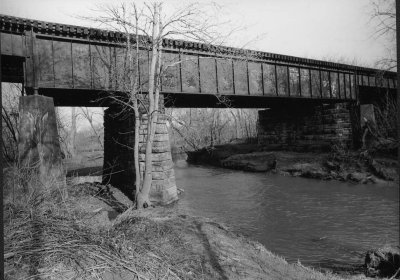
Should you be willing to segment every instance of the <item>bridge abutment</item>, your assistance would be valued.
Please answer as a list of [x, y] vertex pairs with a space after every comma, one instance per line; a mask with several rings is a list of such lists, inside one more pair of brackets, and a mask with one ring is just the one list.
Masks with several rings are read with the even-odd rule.
[[[121, 113], [121, 107], [116, 106], [112, 106], [105, 111], [104, 120], [104, 156], [103, 183], [108, 183], [118, 188], [132, 199], [134, 199], [135, 187], [135, 175], [133, 149], [134, 145], [134, 128], [135, 122], [133, 113]], [[152, 185], [150, 193], [150, 200], [155, 203], [163, 204], [167, 204], [177, 199], [177, 190], [173, 165], [168, 131], [167, 126], [167, 119], [164, 113], [164, 104], [163, 99], [160, 95], [160, 111], [157, 122], [152, 152], [153, 165], [152, 174]], [[145, 161], [145, 149], [147, 134], [147, 127], [148, 117], [146, 111], [142, 108], [140, 116], [141, 122], [139, 132], [139, 162], [142, 179]]]
[[347, 103], [340, 103], [336, 104], [329, 104], [285, 107], [273, 108], [259, 111], [258, 130], [258, 143], [268, 149], [286, 149], [298, 151], [329, 151], [333, 145], [339, 145], [350, 148], [353, 144], [351, 113], [351, 105]]
[[61, 151], [58, 135], [56, 116], [54, 105], [53, 98], [37, 95], [30, 96], [21, 96], [19, 102], [19, 137], [18, 141], [19, 159], [19, 166], [24, 170], [37, 172], [42, 183], [48, 182], [52, 179], [62, 180], [65, 179], [65, 175], [62, 164]]

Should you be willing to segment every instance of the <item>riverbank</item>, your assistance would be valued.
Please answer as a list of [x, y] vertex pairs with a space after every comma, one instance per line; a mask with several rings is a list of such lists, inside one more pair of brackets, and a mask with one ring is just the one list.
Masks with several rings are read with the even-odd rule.
[[[298, 264], [289, 264], [282, 258], [274, 255], [259, 243], [250, 240], [232, 231], [226, 226], [204, 218], [190, 216], [182, 212], [174, 205], [139, 211], [128, 209], [132, 203], [116, 189], [95, 183], [82, 183], [55, 188], [46, 188], [43, 192], [28, 196], [20, 192], [12, 200], [10, 189], [5, 190], [4, 214], [3, 218], [5, 235], [4, 259], [5, 263], [5, 279], [35, 278], [40, 279], [164, 279], [325, 279], [344, 279], [336, 275], [316, 271]], [[348, 276], [353, 279], [367, 279], [361, 275]]]
[[385, 157], [372, 157], [355, 152], [327, 153], [298, 152], [290, 151], [265, 151], [256, 144], [228, 144], [224, 145], [219, 145], [212, 148], [204, 148], [194, 151], [188, 153], [188, 162], [196, 164], [208, 164], [220, 167], [255, 172], [274, 172], [279, 174], [323, 180], [330, 180], [347, 181], [364, 184], [373, 183], [380, 183], [398, 181], [399, 176], [397, 172], [398, 166], [397, 160]]

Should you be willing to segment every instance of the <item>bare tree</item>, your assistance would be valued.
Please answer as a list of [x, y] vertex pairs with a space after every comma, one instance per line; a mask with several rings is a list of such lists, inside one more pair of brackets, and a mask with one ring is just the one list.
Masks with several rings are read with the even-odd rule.
[[58, 133], [59, 143], [60, 141], [61, 152], [63, 157], [72, 157], [72, 154], [70, 150], [71, 146], [70, 141], [70, 132], [68, 128], [67, 122], [62, 114], [59, 109], [59, 107], [55, 107], [56, 119]]
[[247, 142], [251, 141], [256, 137], [257, 131], [257, 126], [258, 110], [252, 109], [217, 108], [209, 108], [207, 109], [199, 108], [193, 109], [169, 109], [170, 125], [172, 129], [172, 137], [178, 143], [177, 139], [183, 139], [183, 145], [186, 146], [185, 150], [195, 150], [207, 146], [229, 143], [233, 140]]
[[101, 131], [103, 130], [103, 126], [96, 126], [95, 121], [95, 116], [101, 114], [99, 115], [103, 116], [105, 112], [101, 113], [93, 111], [86, 107], [80, 107], [80, 113], [76, 114], [82, 116], [84, 119], [88, 121], [92, 131], [95, 135], [97, 139], [97, 141], [103, 150], [104, 148], [104, 146], [102, 138]]
[[69, 153], [70, 153], [72, 157], [76, 155], [76, 140], [77, 126], [77, 122], [78, 114], [76, 113], [76, 109], [77, 108], [73, 107], [71, 109], [71, 125], [69, 137]]
[[19, 120], [18, 101], [22, 87], [20, 84], [4, 84], [4, 89], [2, 97], [2, 152], [4, 157], [8, 163], [12, 163], [17, 162], [18, 156], [18, 124]]
[[377, 62], [377, 66], [382, 69], [386, 71], [390, 71], [395, 70], [397, 66], [396, 43], [396, 1], [392, 0], [376, 0], [372, 2], [372, 14], [371, 19], [376, 26], [376, 30], [374, 35], [379, 38], [383, 38], [387, 40], [389, 44], [387, 47], [387, 57], [382, 59]]
[[[163, 59], [163, 38], [169, 37], [194, 40], [204, 43], [222, 43], [223, 36], [217, 36], [217, 29], [213, 22], [204, 18], [205, 14], [198, 3], [189, 4], [175, 11], [168, 18], [162, 11], [162, 4], [156, 3], [150, 5], [145, 3], [140, 10], [134, 2], [129, 5], [110, 6], [100, 10], [104, 16], [90, 18], [108, 28], [125, 34], [124, 46], [126, 50], [125, 54], [126, 58], [124, 73], [118, 80], [123, 89], [123, 97], [119, 94], [112, 95], [112, 99], [123, 107], [125, 111], [133, 112], [135, 120], [135, 134], [134, 146], [130, 147], [134, 152], [136, 176], [136, 202], [137, 208], [147, 207], [151, 205], [149, 198], [150, 189], [152, 181], [152, 150], [157, 120], [160, 113], [159, 106], [161, 83], [161, 78], [167, 71], [169, 67], [173, 67], [183, 61], [168, 62]], [[150, 52], [150, 63], [148, 75], [148, 88], [147, 93], [143, 95], [143, 85], [138, 81], [140, 49], [144, 48]], [[139, 128], [141, 123], [147, 125], [147, 133], [144, 147], [145, 155], [143, 171], [139, 163]], [[142, 119], [140, 113], [144, 114]]]

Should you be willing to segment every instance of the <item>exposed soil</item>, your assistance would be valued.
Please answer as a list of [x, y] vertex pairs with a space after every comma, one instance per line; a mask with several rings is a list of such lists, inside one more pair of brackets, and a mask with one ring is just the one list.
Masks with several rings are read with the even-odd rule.
[[[344, 279], [340, 276], [316, 271], [299, 264], [289, 264], [282, 258], [274, 255], [259, 243], [250, 240], [232, 231], [227, 227], [211, 220], [187, 215], [173, 205], [139, 211], [128, 208], [132, 204], [122, 193], [110, 186], [103, 186], [97, 183], [84, 183], [78, 185], [68, 186], [68, 198], [56, 198], [57, 192], [50, 193], [54, 202], [44, 201], [41, 207], [26, 208], [26, 204], [16, 204], [6, 203], [4, 221], [5, 227], [5, 279], [167, 279], [327, 279]], [[367, 279], [360, 274], [346, 278], [357, 279]], [[35, 209], [33, 213], [29, 214], [29, 209]]]
[[365, 153], [361, 153], [356, 151], [350, 151], [338, 153], [321, 153], [282, 151], [265, 151], [255, 144], [228, 144], [226, 145], [219, 145], [212, 148], [205, 148], [192, 152], [188, 152], [188, 162], [198, 164], [208, 164], [226, 168], [236, 169], [254, 172], [274, 172], [279, 174], [303, 177], [324, 180], [331, 180], [348, 181], [362, 184], [384, 182], [398, 181], [399, 176], [397, 172], [398, 168], [398, 162], [392, 158], [384, 157], [373, 157]]

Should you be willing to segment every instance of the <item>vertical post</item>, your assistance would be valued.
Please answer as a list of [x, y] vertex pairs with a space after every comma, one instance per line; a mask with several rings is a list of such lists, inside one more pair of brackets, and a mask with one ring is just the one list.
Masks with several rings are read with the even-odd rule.
[[355, 82], [352, 80], [352, 74], [349, 74], [350, 91], [350, 99], [353, 99], [353, 96], [355, 96], [355, 92], [354, 85], [353, 86], [351, 85]]
[[291, 96], [290, 87], [290, 74], [289, 67], [290, 66], [286, 65], [287, 77], [287, 82], [288, 82], [287, 86], [288, 92], [288, 96]]
[[278, 91], [278, 85], [277, 70], [277, 66], [278, 65], [274, 64], [275, 78], [275, 83], [276, 95], [279, 96]]
[[92, 57], [91, 51], [92, 53], [90, 38], [88, 39], [89, 49], [89, 63], [90, 67], [89, 65], [90, 73], [90, 88], [93, 89], [93, 70], [94, 72], [93, 68]]
[[216, 54], [215, 52], [215, 57], [214, 62], [215, 60], [215, 65], [216, 81], [216, 91], [218, 95], [219, 92], [218, 77], [218, 70], [217, 61]]
[[248, 64], [248, 60], [246, 57], [247, 76], [247, 87], [249, 96], [251, 94], [250, 89], [250, 83], [249, 79], [250, 81], [249, 70]]
[[72, 39], [70, 42], [71, 59], [71, 70], [72, 84], [72, 88], [76, 87], [74, 85], [74, 70], [73, 55], [74, 55], [73, 52], [72, 43]]
[[55, 69], [54, 54], [54, 40], [52, 37], [51, 41], [52, 45], [52, 62], [53, 78], [53, 84], [54, 88], [56, 87], [56, 83], [55, 79], [56, 81]]
[[33, 30], [33, 28], [32, 26], [31, 33], [31, 45], [32, 61], [33, 79], [33, 87], [34, 95], [38, 95], [38, 72], [37, 55], [36, 40], [36, 36]]
[[198, 63], [197, 67], [198, 71], [199, 85], [199, 90], [200, 94], [202, 92], [201, 87], [201, 81], [200, 66], [200, 57], [198, 54], [197, 57]]
[[311, 99], [313, 97], [312, 82], [311, 70], [312, 69], [308, 68], [309, 76], [309, 81], [310, 95]]
[[183, 90], [183, 84], [182, 69], [182, 51], [180, 47], [179, 49], [179, 53], [178, 55], [180, 63], [179, 64], [179, 74], [180, 78], [179, 76], [180, 84], [180, 91], [182, 94]]
[[234, 96], [236, 94], [235, 85], [235, 76], [234, 72], [235, 74], [234, 69], [234, 61], [235, 60], [231, 59], [232, 63], [231, 62], [232, 66], [232, 82], [233, 92]]
[[328, 79], [329, 95], [332, 100], [333, 95], [332, 97], [332, 90], [331, 86], [332, 88], [331, 74], [332, 72], [331, 71], [327, 71], [328, 75]]
[[261, 81], [262, 85], [262, 89], [263, 95], [265, 95], [264, 80], [264, 66], [263, 68], [264, 63], [261, 63], [261, 79], [262, 77]]
[[[115, 74], [115, 68], [113, 69], [113, 64], [115, 61], [115, 60], [113, 61], [113, 51], [115, 55], [115, 47], [112, 47], [109, 42], [108, 44], [109, 52], [109, 60], [108, 75], [108, 79], [109, 81], [108, 86], [108, 90], [112, 90], [113, 88], [113, 71], [114, 71]], [[114, 88], [115, 90], [117, 89], [115, 88]]]
[[319, 71], [320, 85], [320, 98], [323, 98], [322, 87], [322, 72], [320, 68], [317, 70]]
[[359, 103], [359, 87], [358, 80], [359, 76], [357, 70], [354, 74], [355, 76], [354, 81], [355, 79], [354, 85], [355, 89], [355, 93], [356, 103]]
[[301, 71], [299, 66], [298, 68], [298, 72], [299, 76], [298, 74], [299, 80], [298, 78], [299, 90], [299, 94], [301, 98], [302, 96], [301, 81]]

